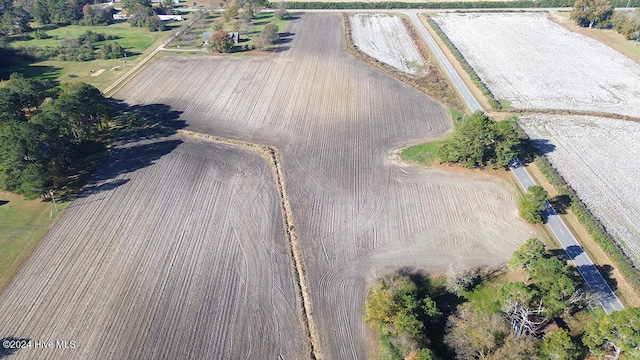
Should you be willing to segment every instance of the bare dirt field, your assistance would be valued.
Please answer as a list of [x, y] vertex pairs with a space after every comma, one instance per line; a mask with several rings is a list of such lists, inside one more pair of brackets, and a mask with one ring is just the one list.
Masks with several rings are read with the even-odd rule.
[[410, 74], [417, 74], [425, 64], [417, 48], [410, 37], [402, 21], [398, 16], [383, 14], [355, 14], [349, 16], [352, 38], [355, 45], [358, 49], [368, 55], [397, 69]]
[[640, 151], [640, 123], [628, 121], [584, 116], [558, 116], [528, 115], [521, 118], [520, 123], [529, 136], [540, 143], [549, 160], [574, 189], [581, 198], [620, 244], [622, 248], [635, 264], [640, 264], [640, 220], [637, 216], [640, 211], [640, 200], [637, 195], [640, 191], [638, 180], [640, 165], [640, 159], [637, 155]]
[[[100, 179], [87, 188], [81, 198], [73, 202], [63, 217], [41, 243], [0, 298], [1, 317], [0, 336], [32, 339], [32, 348], [19, 349], [10, 359], [193, 359], [304, 358], [309, 352], [297, 304], [297, 297], [278, 199], [271, 170], [264, 159], [251, 151], [174, 136], [159, 140], [137, 142], [112, 150]], [[55, 341], [64, 341], [75, 341], [75, 348], [57, 349]], [[36, 348], [36, 341], [55, 343], [52, 349]]]
[[462, 53], [497, 98], [508, 100], [514, 108], [535, 109], [554, 109], [577, 110], [633, 116], [637, 117], [640, 111], [640, 65], [598, 41], [567, 30], [550, 20], [547, 15], [530, 13], [514, 14], [441, 14], [433, 18]]
[[[502, 264], [535, 231], [519, 219], [510, 185], [495, 177], [437, 169], [420, 169], [399, 163], [392, 153], [403, 145], [442, 137], [450, 127], [447, 109], [424, 94], [348, 55], [341, 16], [337, 14], [305, 14], [290, 24], [291, 41], [281, 46], [276, 56], [246, 58], [219, 56], [200, 58], [165, 57], [151, 64], [114, 95], [130, 104], [165, 104], [180, 112], [188, 130], [278, 147], [295, 228], [302, 250], [320, 356], [327, 359], [361, 359], [367, 357], [363, 308], [369, 283], [379, 274], [403, 267], [440, 272], [453, 262], [473, 266]], [[200, 157], [183, 155], [183, 143], [153, 166], [142, 170], [141, 181], [132, 180], [114, 190], [112, 197], [130, 185], [127, 199], [109, 200], [110, 206], [78, 203], [91, 211], [68, 213], [64, 220], [82, 226], [85, 216], [98, 223], [85, 229], [98, 239], [112, 233], [136, 234], [119, 237], [121, 249], [104, 240], [95, 241], [105, 248], [69, 241], [73, 256], [106, 258], [101, 280], [67, 286], [39, 298], [35, 294], [12, 315], [12, 326], [30, 330], [34, 335], [16, 331], [15, 336], [37, 336], [56, 330], [62, 336], [103, 342], [103, 351], [123, 351], [115, 341], [129, 342], [124, 358], [136, 358], [130, 338], [148, 345], [144, 354], [152, 359], [156, 348], [171, 354], [197, 349], [208, 358], [275, 358], [278, 350], [284, 358], [302, 358], [308, 352], [297, 340], [303, 332], [291, 334], [300, 325], [291, 296], [290, 263], [280, 242], [282, 216], [275, 206], [263, 162], [234, 150], [213, 146], [205, 153], [226, 165], [210, 166]], [[38, 270], [49, 265], [61, 279], [85, 260], [69, 260], [69, 267], [59, 268], [47, 261], [52, 243], [32, 259], [2, 298], [0, 309], [13, 309], [32, 276], [48, 273]], [[125, 290], [115, 290], [113, 296], [102, 294], [103, 304], [65, 301], [61, 294], [81, 294], [85, 286], [98, 293], [113, 275]], [[186, 271], [202, 270], [196, 275], [137, 271], [148, 266], [170, 272], [172, 263]], [[131, 211], [119, 215], [127, 206], [146, 210], [139, 216], [152, 227], [138, 228]], [[163, 342], [176, 337], [191, 346], [169, 348]], [[39, 320], [51, 307], [64, 309], [61, 316]], [[160, 237], [142, 250], [137, 236]], [[225, 332], [217, 321], [220, 311], [230, 324]], [[164, 244], [165, 237], [195, 244]], [[92, 328], [86, 317], [95, 317], [102, 328]], [[212, 173], [211, 182], [190, 179]], [[50, 239], [72, 237], [67, 233], [52, 233]], [[170, 317], [193, 320], [170, 325]], [[206, 213], [212, 216], [191, 218], [191, 213]], [[20, 325], [16, 320], [21, 317], [31, 322]], [[221, 211], [236, 202], [234, 211]], [[170, 293], [159, 292], [168, 285]], [[127, 313], [141, 313], [130, 319]], [[186, 280], [190, 286], [180, 290]], [[64, 223], [55, 229], [64, 231]]]

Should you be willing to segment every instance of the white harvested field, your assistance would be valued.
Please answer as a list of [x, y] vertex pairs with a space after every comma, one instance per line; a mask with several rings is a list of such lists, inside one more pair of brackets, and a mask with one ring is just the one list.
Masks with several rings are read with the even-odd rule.
[[351, 34], [353, 42], [358, 49], [368, 55], [397, 69], [410, 74], [414, 74], [418, 73], [420, 68], [424, 66], [424, 62], [420, 54], [403, 23], [400, 17], [394, 15], [380, 14], [355, 14], [349, 16], [351, 28]]
[[529, 136], [540, 144], [542, 149], [547, 149], [546, 156], [559, 172], [620, 244], [622, 248], [636, 265], [640, 265], [640, 196], [640, 184], [637, 180], [640, 176], [640, 123], [599, 117], [577, 116], [526, 115], [520, 119], [520, 123]]
[[441, 14], [433, 18], [460, 51], [497, 98], [510, 101], [513, 107], [525, 109], [566, 109], [618, 114], [639, 117], [640, 110], [640, 65], [598, 41], [567, 30], [550, 20], [547, 15], [530, 13], [514, 14]]
[[[26, 338], [34, 341], [32, 348], [19, 349], [10, 359], [194, 359], [303, 358], [308, 352], [303, 326], [296, 303], [297, 297], [279, 204], [271, 170], [262, 157], [252, 152], [228, 146], [175, 137], [153, 141], [142, 141], [112, 150], [105, 167], [104, 179], [88, 189], [88, 196], [75, 201], [29, 259], [11, 284], [0, 296], [0, 337]], [[75, 341], [75, 348], [56, 348], [56, 341]], [[52, 349], [36, 348], [35, 341], [55, 343]]]
[[[518, 217], [510, 185], [494, 177], [400, 165], [391, 154], [402, 145], [441, 137], [451, 127], [447, 109], [427, 96], [347, 54], [341, 16], [337, 14], [304, 14], [287, 29], [293, 36], [274, 56], [245, 58], [218, 56], [203, 58], [164, 57], [153, 62], [114, 95], [130, 104], [166, 104], [186, 122], [187, 130], [278, 147], [295, 230], [302, 252], [320, 354], [326, 359], [361, 359], [367, 357], [363, 308], [369, 283], [377, 275], [403, 266], [442, 272], [452, 262], [470, 266], [503, 264], [520, 244], [537, 234]], [[112, 197], [133, 185], [125, 200], [82, 203], [63, 220], [81, 225], [87, 215], [102, 225], [89, 227], [91, 238], [133, 232], [136, 236], [122, 235], [118, 248], [102, 240], [106, 247], [100, 249], [69, 241], [70, 246], [79, 247], [74, 256], [108, 257], [101, 280], [48, 292], [40, 299], [34, 294], [27, 305], [19, 306], [20, 294], [42, 267], [52, 266], [58, 276], [68, 275], [78, 282], [81, 259], [68, 260], [64, 268], [50, 264], [42, 249], [27, 264], [0, 303], [0, 309], [12, 309], [12, 318], [29, 317], [29, 324], [0, 325], [2, 331], [24, 337], [52, 333], [83, 339], [103, 338], [104, 348], [124, 352], [114, 342], [143, 339], [147, 349], [161, 348], [173, 355], [200, 344], [203, 358], [278, 358], [275, 351], [282, 351], [282, 358], [302, 359], [309, 354], [300, 341], [302, 334], [290, 283], [291, 266], [282, 239], [282, 219], [265, 164], [249, 153], [214, 145], [206, 154], [227, 165], [207, 165], [206, 161], [185, 160], [162, 164], [181, 155], [181, 146], [158, 161], [163, 171], [143, 168], [142, 183], [134, 179], [114, 190]], [[104, 305], [76, 300], [84, 286], [98, 293], [110, 281], [107, 275], [116, 277], [127, 291], [112, 290], [113, 294], [101, 293]], [[205, 248], [189, 253], [178, 252], [178, 262], [170, 256], [184, 245], [162, 245], [174, 234], [183, 241], [192, 241]], [[148, 265], [175, 274], [151, 288], [150, 273], [141, 272]], [[36, 321], [51, 307], [65, 309], [62, 318]], [[142, 235], [160, 239], [145, 251], [135, 244]], [[190, 342], [188, 347], [163, 348], [174, 336]], [[180, 291], [182, 279], [192, 280], [188, 289], [198, 296]], [[217, 318], [220, 311], [230, 323], [224, 332]], [[142, 221], [163, 227], [157, 230], [135, 226]], [[179, 325], [171, 325], [169, 318], [181, 310], [189, 314], [178, 314]], [[71, 234], [54, 232], [49, 238], [61, 241]], [[140, 221], [127, 207], [145, 210]], [[198, 174], [203, 177], [210, 175], [211, 182], [189, 180]], [[192, 268], [201, 270], [196, 278], [182, 273]], [[147, 350], [140, 357], [160, 358]], [[103, 328], [94, 327], [93, 316]], [[252, 330], [260, 331], [263, 336], [253, 336]], [[64, 221], [55, 231], [64, 231]], [[72, 320], [64, 317], [78, 312]], [[202, 236], [210, 242], [196, 240]]]

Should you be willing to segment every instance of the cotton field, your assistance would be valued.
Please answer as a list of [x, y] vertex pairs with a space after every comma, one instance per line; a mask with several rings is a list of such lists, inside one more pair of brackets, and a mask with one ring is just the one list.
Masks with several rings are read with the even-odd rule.
[[640, 219], [637, 215], [640, 211], [640, 185], [638, 181], [640, 174], [640, 141], [640, 123], [627, 121], [585, 116], [547, 116], [537, 115], [522, 117], [521, 124], [529, 136], [540, 143], [542, 148], [547, 150], [546, 156], [608, 230], [619, 242], [626, 253], [636, 264], [640, 264]]
[[569, 31], [548, 19], [544, 14], [523, 13], [519, 14], [441, 14], [433, 18], [461, 52], [498, 99], [510, 101], [513, 107], [531, 109], [566, 109], [591, 111], [636, 116], [640, 116], [640, 65], [596, 40]]
[[404, 72], [411, 74], [417, 74], [422, 66], [424, 66], [424, 62], [418, 50], [409, 35], [400, 17], [383, 14], [356, 14], [349, 17], [351, 28], [351, 34], [354, 44], [364, 53], [380, 61], [390, 65]]

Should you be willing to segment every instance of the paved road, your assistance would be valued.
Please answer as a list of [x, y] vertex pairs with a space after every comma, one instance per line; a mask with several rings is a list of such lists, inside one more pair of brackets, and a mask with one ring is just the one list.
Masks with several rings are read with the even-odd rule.
[[[583, 277], [590, 288], [597, 297], [600, 303], [607, 314], [624, 308], [601, 274], [557, 213], [547, 200], [546, 208], [542, 213], [543, 219], [551, 229], [580, 273]], [[530, 186], [535, 185], [535, 183], [518, 159], [514, 159], [509, 166], [525, 191]]]
[[474, 97], [469, 89], [465, 84], [434, 40], [418, 17], [416, 12], [411, 11], [403, 12], [408, 15], [435, 55], [445, 71], [463, 98], [468, 107], [474, 112], [478, 110], [483, 110], [480, 104]]
[[[589, 287], [596, 295], [600, 303], [607, 314], [617, 310], [622, 310], [623, 306], [596, 267], [547, 200], [547, 208], [542, 214], [544, 220], [549, 226], [582, 276]], [[418, 17], [415, 11], [399, 11], [408, 15], [420, 32], [459, 92], [472, 111], [483, 110], [466, 85], [461, 79]], [[536, 184], [517, 158], [510, 163], [510, 168], [524, 189]]]

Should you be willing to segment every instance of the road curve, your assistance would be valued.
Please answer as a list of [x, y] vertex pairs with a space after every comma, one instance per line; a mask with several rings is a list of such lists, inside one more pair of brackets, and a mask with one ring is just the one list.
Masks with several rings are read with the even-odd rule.
[[[623, 309], [624, 307], [607, 283], [601, 274], [557, 213], [547, 200], [546, 208], [541, 214], [544, 220], [557, 238], [593, 293], [596, 295], [602, 307], [607, 314]], [[518, 159], [513, 159], [509, 166], [521, 185], [526, 191], [529, 186], [535, 185], [535, 183]]]

